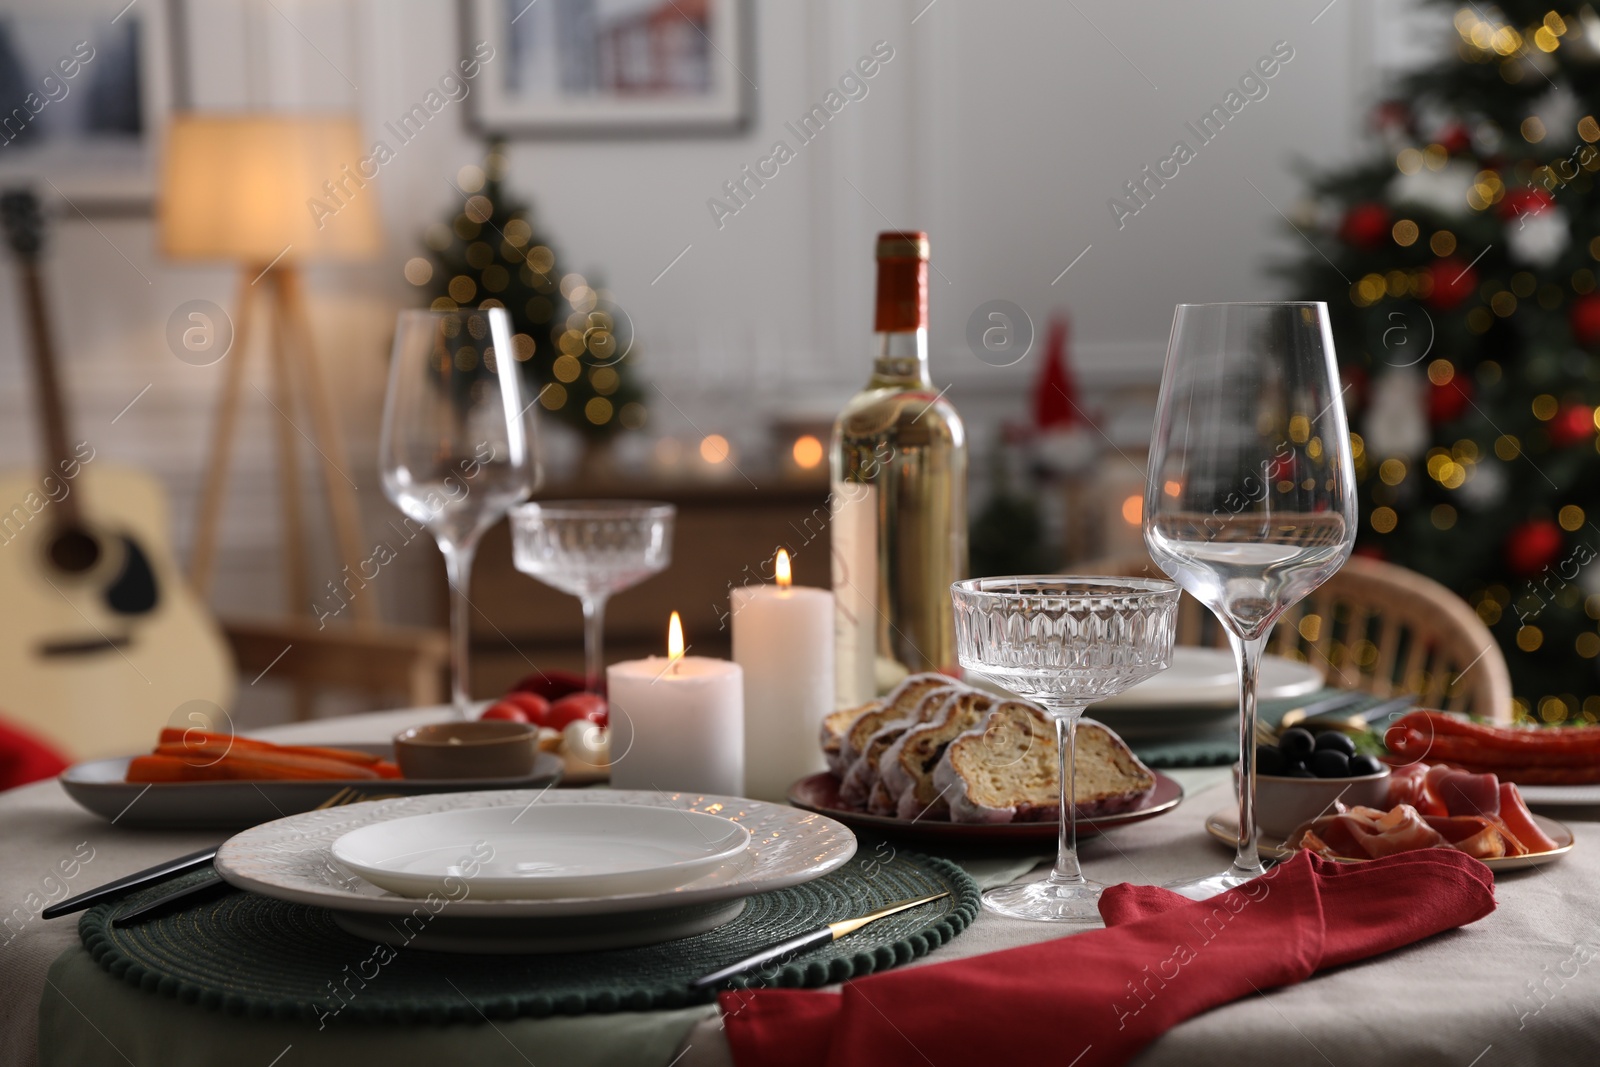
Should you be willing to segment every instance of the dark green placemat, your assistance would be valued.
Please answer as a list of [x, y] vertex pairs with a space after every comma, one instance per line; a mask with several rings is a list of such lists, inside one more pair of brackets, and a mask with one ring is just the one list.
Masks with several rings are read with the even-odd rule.
[[[1217, 766], [1230, 766], [1238, 760], [1238, 719], [1236, 715], [1225, 720], [1215, 728], [1196, 733], [1149, 741], [1129, 739], [1128, 744], [1147, 765], [1154, 768], [1171, 768]], [[1329, 687], [1308, 695], [1291, 699], [1260, 702], [1257, 715], [1263, 722], [1275, 727], [1288, 711], [1348, 691]], [[1345, 714], [1353, 714], [1389, 698], [1367, 695], [1360, 701], [1343, 710]]]
[[259, 1018], [443, 1023], [451, 1021], [678, 1007], [711, 999], [712, 993], [690, 994], [687, 982], [784, 938], [894, 902], [948, 889], [951, 896], [885, 919], [772, 970], [753, 972], [744, 982], [769, 986], [821, 986], [906, 963], [962, 932], [981, 908], [978, 887], [963, 870], [948, 860], [901, 852], [860, 854], [843, 868], [812, 882], [751, 897], [739, 917], [707, 933], [651, 946], [584, 953], [536, 955], [470, 955], [381, 947], [342, 931], [325, 910], [238, 891], [177, 913], [119, 930], [111, 925], [112, 915], [184, 885], [177, 879], [125, 900], [98, 906], [82, 916], [79, 935], [94, 959], [113, 975], [144, 989], [214, 1009]]

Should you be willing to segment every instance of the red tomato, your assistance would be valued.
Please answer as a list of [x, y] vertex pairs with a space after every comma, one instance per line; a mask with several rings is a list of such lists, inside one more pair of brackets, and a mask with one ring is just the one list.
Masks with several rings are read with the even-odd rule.
[[481, 718], [486, 719], [499, 719], [527, 723], [540, 726], [548, 725], [547, 719], [551, 706], [549, 701], [538, 695], [524, 692], [513, 692], [508, 694], [485, 711]]
[[536, 694], [548, 700], [555, 700], [573, 693], [582, 691], [584, 686], [584, 678], [580, 675], [570, 672], [553, 669], [548, 671], [536, 671], [526, 676], [512, 687], [513, 692], [524, 692]]
[[488, 707], [480, 716], [481, 720], [499, 720], [525, 723], [529, 721], [526, 711], [508, 700], [502, 700]]
[[593, 693], [581, 692], [563, 697], [550, 706], [545, 724], [553, 729], [560, 730], [572, 721], [585, 720], [604, 726], [608, 724], [608, 706], [605, 698]]

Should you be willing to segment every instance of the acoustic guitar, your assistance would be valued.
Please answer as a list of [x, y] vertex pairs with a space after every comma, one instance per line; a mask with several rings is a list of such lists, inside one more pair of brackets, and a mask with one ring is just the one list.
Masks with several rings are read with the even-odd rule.
[[189, 713], [214, 705], [225, 707], [232, 696], [233, 670], [222, 633], [181, 580], [172, 555], [167, 503], [160, 485], [146, 473], [115, 465], [90, 441], [69, 435], [39, 264], [44, 235], [38, 202], [30, 191], [9, 191], [0, 196], [0, 220], [18, 265], [46, 462], [39, 468], [0, 476], [0, 716], [37, 733], [69, 755], [80, 758], [148, 751], [163, 725], [196, 725]]

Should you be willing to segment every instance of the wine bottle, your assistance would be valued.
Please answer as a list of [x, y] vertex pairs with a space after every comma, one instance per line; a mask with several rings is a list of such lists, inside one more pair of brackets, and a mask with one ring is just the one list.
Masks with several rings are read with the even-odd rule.
[[886, 691], [909, 673], [932, 670], [958, 674], [950, 584], [967, 575], [967, 453], [964, 426], [952, 404], [931, 385], [927, 350], [929, 241], [923, 232], [884, 232], [877, 241], [876, 356], [870, 380], [837, 417], [832, 440], [830, 499], [833, 585], [836, 601], [836, 698], [841, 706], [856, 705]]

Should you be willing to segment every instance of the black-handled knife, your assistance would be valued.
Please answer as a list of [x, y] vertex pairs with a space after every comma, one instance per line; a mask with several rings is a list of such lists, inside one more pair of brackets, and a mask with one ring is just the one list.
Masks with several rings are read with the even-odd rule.
[[133, 890], [183, 873], [210, 865], [220, 846], [213, 846], [208, 848], [158, 864], [152, 867], [133, 873], [47, 907], [41, 913], [41, 918], [50, 919], [80, 911]]
[[827, 924], [768, 947], [737, 962], [694, 980], [690, 984], [690, 988], [697, 991], [720, 984], [730, 978], [766, 963], [782, 961], [814, 946], [836, 940], [873, 922], [908, 909], [940, 899], [949, 895], [947, 891], [920, 898], [896, 902], [870, 914]]

